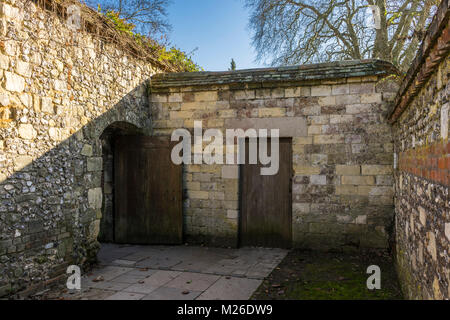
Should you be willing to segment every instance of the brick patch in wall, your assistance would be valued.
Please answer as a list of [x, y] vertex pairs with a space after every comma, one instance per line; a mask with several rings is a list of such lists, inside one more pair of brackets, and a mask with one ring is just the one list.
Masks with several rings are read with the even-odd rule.
[[440, 142], [429, 146], [425, 146], [414, 149], [407, 150], [406, 152], [400, 153], [399, 159], [399, 167], [401, 171], [407, 172], [419, 177], [447, 186], [450, 184], [450, 142]]

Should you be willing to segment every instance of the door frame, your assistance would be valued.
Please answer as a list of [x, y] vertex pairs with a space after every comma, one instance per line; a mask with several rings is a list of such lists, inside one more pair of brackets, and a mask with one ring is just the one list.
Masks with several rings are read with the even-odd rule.
[[[292, 187], [294, 174], [293, 163], [293, 137], [279, 137], [279, 140], [286, 140], [290, 141], [290, 145], [291, 147], [289, 151], [290, 155], [289, 160], [290, 175], [289, 182], [289, 193], [290, 193], [288, 209], [289, 208], [290, 223], [289, 226], [290, 245], [286, 248], [292, 248], [293, 240], [293, 200]], [[238, 215], [238, 219], [237, 246], [242, 248], [242, 235], [243, 231], [242, 229], [243, 225], [242, 221], [243, 217], [243, 179], [244, 169], [243, 171], [244, 164], [240, 164], [239, 166], [238, 198], [238, 208], [239, 206]], [[244, 148], [246, 144], [245, 142]]]
[[[118, 177], [123, 172], [119, 170], [119, 160], [121, 159], [119, 155], [120, 149], [120, 144], [129, 139], [136, 139], [128, 143], [126, 148], [131, 148], [128, 152], [132, 150], [132, 145], [135, 144], [139, 147], [144, 148], [147, 150], [158, 150], [163, 149], [167, 150], [168, 161], [171, 162], [170, 155], [172, 150], [176, 143], [171, 141], [169, 136], [156, 136], [134, 135], [122, 135], [115, 140], [114, 171], [115, 179], [116, 183], [122, 180]], [[178, 209], [181, 217], [177, 216], [180, 220], [177, 230], [178, 237], [177, 241], [172, 239], [160, 241], [155, 241], [151, 243], [147, 243], [133, 240], [121, 241], [117, 234], [118, 230], [115, 228], [114, 233], [115, 243], [119, 243], [149, 245], [178, 245], [184, 243], [184, 218], [183, 195], [183, 165], [176, 165], [172, 163], [170, 165], [175, 168], [177, 172], [172, 176], [176, 178], [179, 173], [178, 180], [179, 178], [178, 188], [172, 188], [179, 198], [180, 199], [173, 199], [178, 201]], [[118, 194], [119, 188], [115, 187], [114, 208], [114, 218], [115, 224], [118, 222], [119, 210], [123, 208], [116, 202], [123, 200]], [[124, 178], [128, 179], [130, 177], [125, 174]], [[162, 185], [159, 189], [163, 189]], [[126, 170], [128, 168], [121, 168]], [[123, 201], [130, 201], [127, 199]], [[155, 161], [156, 164], [159, 161]]]

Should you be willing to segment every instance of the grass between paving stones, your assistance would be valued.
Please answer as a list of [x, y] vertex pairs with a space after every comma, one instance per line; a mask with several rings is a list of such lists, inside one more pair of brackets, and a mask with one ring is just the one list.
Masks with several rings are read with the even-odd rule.
[[[261, 300], [273, 299], [278, 300], [401, 300], [402, 296], [392, 258], [388, 253], [362, 253], [350, 254], [315, 252], [311, 251], [293, 250], [286, 257], [261, 285], [254, 294], [252, 299]], [[381, 290], [368, 290], [366, 283], [370, 274], [365, 273], [370, 265], [378, 265], [381, 270]]]

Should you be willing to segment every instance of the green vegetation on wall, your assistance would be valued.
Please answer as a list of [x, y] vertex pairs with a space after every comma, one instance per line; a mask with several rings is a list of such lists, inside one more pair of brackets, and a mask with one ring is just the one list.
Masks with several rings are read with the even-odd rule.
[[110, 10], [104, 13], [102, 12], [100, 6], [97, 11], [112, 22], [117, 30], [134, 38], [138, 44], [150, 49], [156, 54], [160, 62], [166, 62], [172, 65], [181, 71], [188, 72], [204, 71], [201, 67], [193, 61], [191, 57], [183, 51], [175, 47], [167, 48], [167, 47], [144, 35], [133, 31], [135, 29], [135, 25], [126, 21], [125, 19], [120, 18], [118, 13]]

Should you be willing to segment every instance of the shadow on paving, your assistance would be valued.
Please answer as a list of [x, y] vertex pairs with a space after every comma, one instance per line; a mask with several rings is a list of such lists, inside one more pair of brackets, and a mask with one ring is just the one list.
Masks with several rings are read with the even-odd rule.
[[248, 300], [262, 282], [283, 259], [289, 251], [281, 249], [247, 248], [232, 249], [189, 246], [149, 246], [102, 244], [98, 257], [99, 263], [91, 270], [82, 274], [80, 290], [68, 290], [63, 283], [57, 288], [49, 288], [29, 298], [39, 300], [49, 300], [53, 299], [64, 300]]
[[[403, 299], [400, 289], [392, 257], [387, 253], [360, 253], [350, 254], [317, 252], [298, 250], [293, 250], [286, 257], [261, 285], [253, 295], [251, 299], [264, 300], [270, 299], [281, 300], [395, 300]], [[367, 290], [366, 282], [370, 274], [365, 273], [370, 265], [378, 265], [381, 270], [381, 290]]]

